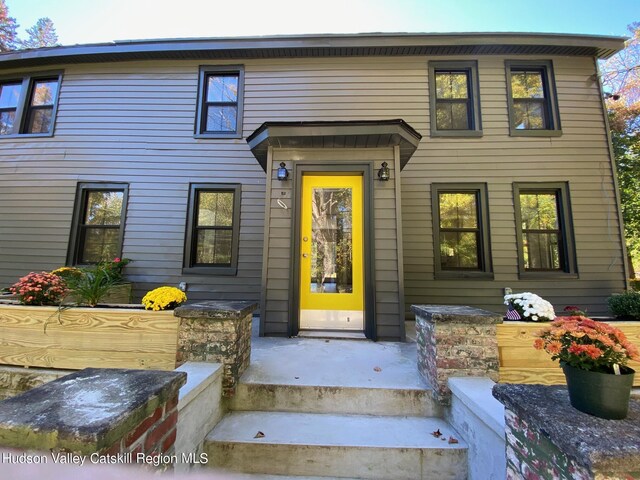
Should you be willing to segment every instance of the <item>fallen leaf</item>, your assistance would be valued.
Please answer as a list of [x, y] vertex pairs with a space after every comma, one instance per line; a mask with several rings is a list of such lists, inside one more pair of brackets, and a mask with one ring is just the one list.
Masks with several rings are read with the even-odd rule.
[[259, 431], [258, 431], [254, 437], [255, 438], [261, 438], [265, 437], [265, 434], [263, 432]]
[[451, 436], [450, 435], [448, 442], [450, 444], [457, 444], [459, 443], [457, 439]]
[[383, 370], [379, 367], [377, 366], [372, 369], [376, 372], [380, 372]]
[[437, 438], [439, 438], [443, 435], [442, 434], [439, 430], [439, 429], [433, 432], [432, 433], [433, 436]]

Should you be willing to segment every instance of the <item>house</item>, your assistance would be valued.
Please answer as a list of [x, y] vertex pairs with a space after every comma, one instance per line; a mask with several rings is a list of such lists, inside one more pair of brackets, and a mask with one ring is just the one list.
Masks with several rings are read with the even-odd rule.
[[126, 268], [139, 296], [156, 285], [186, 283], [189, 300], [235, 299], [260, 301], [261, 334], [286, 336], [328, 329], [373, 339], [402, 340], [410, 304], [464, 304], [501, 312], [504, 290], [534, 291], [557, 306], [578, 305], [593, 315], [607, 314], [606, 297], [627, 287], [624, 244], [615, 172], [596, 63], [623, 48], [623, 38], [579, 35], [499, 33], [467, 34], [369, 34], [133, 41], [27, 50], [0, 55], [0, 286], [8, 286], [28, 271], [94, 263], [102, 258], [124, 256], [134, 261]]

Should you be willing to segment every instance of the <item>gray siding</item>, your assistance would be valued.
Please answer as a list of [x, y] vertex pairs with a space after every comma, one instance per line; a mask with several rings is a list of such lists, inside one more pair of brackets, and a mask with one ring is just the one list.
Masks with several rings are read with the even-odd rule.
[[[593, 314], [605, 313], [605, 297], [624, 288], [620, 235], [599, 92], [591, 76], [596, 72], [591, 58], [553, 57], [563, 135], [557, 138], [509, 138], [503, 56], [483, 56], [478, 59], [484, 137], [471, 139], [430, 138], [427, 60], [435, 57], [410, 57], [275, 59], [245, 61], [244, 137], [266, 120], [305, 120], [403, 119], [425, 136], [402, 175], [404, 274], [406, 303], [463, 303], [502, 311], [502, 287], [534, 291], [551, 300], [559, 309], [568, 304], [579, 304]], [[152, 61], [65, 66], [55, 133], [53, 138], [0, 139], [0, 286], [9, 285], [27, 271], [54, 268], [65, 263], [76, 182], [83, 181], [125, 181], [131, 184], [123, 255], [136, 260], [126, 269], [138, 286], [137, 295], [158, 284], [190, 283], [189, 298], [232, 298], [258, 300], [260, 292], [264, 222], [265, 176], [243, 140], [193, 139], [198, 66], [206, 61]], [[512, 186], [514, 181], [568, 181], [570, 186], [579, 278], [554, 281], [518, 280]], [[434, 280], [430, 183], [462, 181], [488, 183], [494, 280], [479, 281]], [[188, 182], [243, 183], [238, 276], [181, 276]], [[376, 267], [392, 269], [394, 239], [381, 237]], [[278, 266], [267, 285], [276, 293], [288, 280], [288, 270]], [[377, 225], [389, 230], [395, 221], [383, 205]], [[378, 288], [385, 293], [397, 281], [378, 275]], [[387, 304], [379, 306], [381, 314], [392, 308], [393, 296], [380, 295]], [[276, 256], [283, 244], [284, 238], [273, 238]], [[391, 200], [376, 196], [376, 204]], [[283, 304], [271, 303], [274, 313]], [[284, 302], [279, 293], [272, 302]]]
[[[595, 315], [607, 313], [605, 298], [613, 292], [625, 289], [618, 219], [603, 114], [597, 85], [591, 76], [595, 73], [593, 60], [585, 58], [553, 58], [563, 135], [556, 138], [509, 138], [504, 57], [486, 57], [479, 60], [480, 93], [484, 134], [482, 138], [458, 139], [424, 138], [419, 149], [402, 173], [405, 290], [407, 307], [413, 303], [467, 304], [497, 311], [505, 311], [501, 301], [504, 287], [511, 287], [514, 292], [533, 291], [552, 302], [559, 312], [565, 305], [578, 305]], [[538, 280], [520, 280], [518, 276], [513, 182], [546, 182], [569, 181], [579, 278], [565, 278]], [[435, 279], [430, 184], [434, 182], [475, 182], [488, 183], [490, 230], [494, 277], [492, 281]], [[429, 118], [425, 116], [426, 122], [423, 133], [428, 132]]]

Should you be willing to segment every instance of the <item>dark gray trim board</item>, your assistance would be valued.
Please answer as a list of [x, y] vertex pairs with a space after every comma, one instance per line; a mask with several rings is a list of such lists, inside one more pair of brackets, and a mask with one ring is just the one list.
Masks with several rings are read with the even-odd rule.
[[365, 311], [365, 336], [373, 341], [377, 339], [375, 290], [375, 260], [373, 242], [375, 235], [373, 208], [373, 199], [372, 170], [374, 166], [374, 162], [360, 162], [345, 164], [333, 164], [325, 162], [319, 163], [315, 161], [296, 161], [293, 166], [294, 172], [293, 196], [294, 200], [292, 212], [293, 218], [291, 271], [289, 293], [289, 336], [295, 336], [299, 333], [300, 287], [300, 230], [301, 226], [300, 213], [302, 176], [306, 173], [329, 173], [363, 175], [363, 197], [364, 244], [363, 248]]

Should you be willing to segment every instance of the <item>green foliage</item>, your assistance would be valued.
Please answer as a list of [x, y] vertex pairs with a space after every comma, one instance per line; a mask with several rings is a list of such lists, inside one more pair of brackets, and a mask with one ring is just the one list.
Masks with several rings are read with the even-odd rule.
[[612, 134], [612, 141], [616, 163], [621, 201], [622, 213], [625, 226], [625, 236], [629, 253], [636, 261], [640, 263], [640, 135], [636, 132], [618, 132], [614, 130]]
[[121, 284], [121, 281], [108, 270], [100, 266], [89, 269], [82, 269], [82, 275], [68, 278], [68, 285], [78, 304], [87, 305], [93, 307], [97, 305], [103, 297], [107, 295], [114, 286]]
[[612, 313], [617, 317], [629, 317], [640, 320], [640, 292], [634, 291], [630, 291], [615, 295], [608, 298], [608, 306]]
[[603, 87], [607, 95], [606, 105], [608, 110], [621, 199], [622, 213], [625, 225], [625, 236], [628, 250], [634, 264], [634, 269], [640, 270], [640, 67], [640, 23], [636, 22], [628, 26], [631, 37], [626, 43], [625, 49], [609, 59], [601, 65]]

